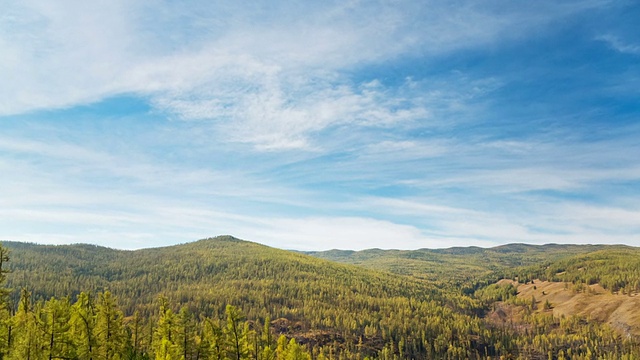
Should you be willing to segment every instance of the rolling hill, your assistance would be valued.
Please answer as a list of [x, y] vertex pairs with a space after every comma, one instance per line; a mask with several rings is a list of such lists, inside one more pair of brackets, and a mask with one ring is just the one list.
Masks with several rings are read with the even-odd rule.
[[[327, 347], [327, 351], [375, 354], [388, 347], [398, 349], [397, 343], [402, 342], [407, 349], [405, 353], [421, 354], [446, 352], [449, 346], [467, 354], [477, 350], [469, 343], [490, 343], [489, 339], [484, 340], [480, 320], [474, 314], [480, 310], [479, 302], [450, 290], [442, 289], [422, 280], [332, 262], [293, 252], [276, 249], [226, 236], [176, 246], [130, 251], [123, 251], [88, 245], [72, 245], [52, 246], [5, 242], [4, 246], [11, 251], [10, 271], [7, 284], [12, 289], [29, 288], [35, 300], [69, 296], [73, 299], [81, 291], [96, 292], [108, 290], [116, 296], [126, 316], [137, 311], [142, 317], [151, 318], [157, 313], [157, 298], [162, 296], [172, 303], [176, 312], [181, 305], [197, 316], [223, 317], [227, 305], [235, 305], [250, 319], [279, 319], [278, 332], [296, 338], [301, 342]], [[448, 338], [446, 347], [432, 344], [432, 340], [453, 332], [460, 334], [453, 340]], [[19, 293], [14, 290], [12, 303], [17, 305]]]
[[[11, 251], [7, 284], [12, 290], [8, 304], [12, 313], [16, 311], [21, 288], [27, 288], [46, 315], [50, 297], [75, 299], [82, 292], [98, 293], [109, 290], [116, 298], [127, 319], [129, 330], [140, 318], [147, 334], [157, 333], [168, 304], [175, 313], [186, 311], [201, 324], [228, 316], [228, 305], [233, 305], [246, 316], [248, 329], [258, 335], [257, 324], [267, 323], [269, 332], [295, 339], [314, 357], [354, 359], [371, 358], [449, 358], [454, 359], [511, 357], [524, 359], [563, 358], [570, 349], [571, 358], [640, 356], [634, 324], [618, 321], [621, 316], [636, 315], [625, 299], [619, 307], [624, 314], [614, 309], [598, 317], [589, 304], [590, 298], [561, 292], [558, 287], [580, 289], [598, 282], [609, 284], [598, 299], [610, 299], [612, 286], [620, 293], [624, 288], [629, 295], [640, 277], [637, 267], [638, 249], [618, 246], [532, 245], [514, 244], [488, 249], [474, 247], [408, 251], [388, 250], [342, 251], [336, 250], [306, 254], [276, 249], [226, 236], [168, 247], [125, 251], [90, 245], [41, 245], [7, 242], [2, 245]], [[150, 334], [147, 340], [134, 341], [144, 355], [158, 353]]]
[[519, 269], [542, 264], [546, 266], [555, 261], [581, 254], [585, 254], [600, 250], [624, 250], [628, 248], [623, 246], [591, 245], [570, 245], [550, 244], [544, 245], [508, 244], [491, 248], [469, 247], [457, 247], [442, 249], [396, 250], [369, 249], [360, 251], [338, 250], [305, 253], [312, 256], [342, 263], [362, 266], [370, 269], [411, 276], [436, 282], [450, 282], [460, 286], [472, 286], [478, 280], [496, 280]]

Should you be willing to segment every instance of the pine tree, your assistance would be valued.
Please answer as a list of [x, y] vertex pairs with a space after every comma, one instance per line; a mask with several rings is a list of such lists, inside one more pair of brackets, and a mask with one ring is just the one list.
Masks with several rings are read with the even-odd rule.
[[49, 343], [47, 349], [49, 360], [56, 358], [65, 359], [75, 358], [75, 346], [72, 345], [70, 330], [70, 305], [68, 299], [58, 300], [53, 298], [45, 304], [43, 315], [45, 333]]
[[156, 329], [154, 333], [153, 346], [156, 357], [157, 360], [167, 360], [178, 359], [179, 349], [175, 342], [177, 336], [176, 321], [175, 317], [166, 298], [162, 297], [158, 298], [159, 306], [159, 317]]
[[234, 307], [230, 305], [226, 305], [226, 325], [224, 332], [227, 351], [229, 358], [236, 360], [246, 359], [249, 351], [248, 340], [247, 336], [249, 331], [248, 324], [244, 323], [244, 316]]
[[281, 335], [278, 340], [277, 344], [276, 355], [276, 360], [311, 360], [311, 356], [302, 346], [298, 344], [294, 338], [289, 340], [283, 335]]
[[271, 332], [270, 327], [270, 319], [268, 316], [265, 318], [265, 322], [260, 335], [260, 341], [261, 353], [258, 358], [269, 360], [275, 358], [275, 348], [273, 344], [274, 343]]
[[303, 346], [299, 345], [293, 337], [289, 342], [287, 350], [288, 353], [286, 359], [289, 360], [312, 360], [310, 355]]
[[115, 300], [108, 290], [98, 295], [98, 303], [96, 307], [96, 322], [94, 330], [94, 336], [96, 340], [95, 360], [103, 360], [120, 359], [124, 352], [126, 339], [123, 324], [123, 314], [117, 307]]
[[195, 323], [193, 317], [186, 307], [182, 307], [178, 315], [176, 323], [177, 325], [176, 344], [178, 349], [178, 353], [186, 360], [193, 358], [192, 356], [196, 349], [195, 331]]
[[131, 355], [130, 357], [133, 359], [137, 359], [139, 354], [141, 354], [140, 347], [140, 340], [142, 331], [141, 320], [139, 312], [135, 311], [132, 319], [129, 325], [130, 336], [129, 337], [131, 341], [129, 352]]
[[45, 358], [43, 351], [43, 339], [44, 339], [39, 317], [40, 313], [40, 306], [33, 308], [31, 302], [31, 293], [23, 288], [21, 291], [21, 297], [19, 303], [19, 308], [14, 318], [14, 328], [15, 340], [8, 357], [9, 359], [22, 360], [37, 360]]
[[202, 338], [203, 354], [208, 355], [208, 358], [214, 360], [226, 359], [225, 340], [223, 330], [222, 330], [218, 320], [215, 320], [206, 318], [204, 321], [203, 333]]
[[9, 290], [4, 287], [6, 279], [6, 275], [9, 271], [6, 266], [9, 259], [9, 251], [0, 244], [0, 360], [9, 352], [11, 346], [13, 326], [11, 316], [11, 311], [7, 299], [7, 295], [9, 294]]
[[77, 300], [73, 305], [71, 311], [71, 320], [70, 318], [72, 338], [78, 359], [83, 360], [88, 360], [93, 358], [96, 345], [96, 340], [94, 336], [94, 332], [96, 321], [95, 309], [92, 298], [88, 293], [82, 292], [77, 296]]

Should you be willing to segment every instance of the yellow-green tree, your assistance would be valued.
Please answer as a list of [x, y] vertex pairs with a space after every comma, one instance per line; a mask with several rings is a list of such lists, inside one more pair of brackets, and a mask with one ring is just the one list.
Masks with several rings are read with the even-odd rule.
[[43, 351], [44, 347], [44, 339], [39, 316], [40, 314], [40, 309], [39, 305], [33, 308], [31, 302], [31, 293], [23, 288], [21, 294], [18, 310], [13, 320], [14, 324], [13, 335], [15, 339], [12, 344], [12, 348], [10, 349], [8, 359], [23, 360], [37, 360], [46, 358]]
[[82, 292], [77, 296], [77, 300], [72, 306], [71, 316], [70, 321], [72, 337], [76, 351], [79, 360], [88, 360], [93, 358], [96, 342], [94, 335], [94, 331], [96, 323], [96, 319], [95, 310], [92, 297], [88, 293]]
[[96, 342], [96, 347], [93, 359], [100, 360], [104, 360], [121, 359], [125, 349], [126, 339], [123, 323], [123, 314], [118, 308], [115, 300], [109, 291], [98, 294], [98, 302], [96, 306], [96, 322], [94, 330], [94, 335]]
[[10, 306], [7, 301], [7, 295], [9, 294], [9, 290], [5, 288], [6, 275], [9, 271], [7, 268], [7, 263], [9, 260], [9, 251], [0, 244], [0, 358], [1, 360], [11, 347], [13, 325], [12, 323]]
[[245, 318], [239, 310], [233, 306], [227, 304], [225, 313], [226, 315], [226, 326], [224, 330], [225, 339], [228, 357], [235, 360], [239, 360], [248, 358], [249, 348], [248, 337], [249, 331], [248, 324], [244, 322]]
[[168, 300], [164, 297], [158, 297], [159, 309], [159, 317], [157, 322], [157, 326], [155, 330], [153, 344], [155, 354], [157, 360], [170, 360], [179, 359], [179, 349], [175, 342], [177, 333], [175, 316], [169, 305]]
[[70, 359], [75, 358], [75, 347], [72, 341], [70, 330], [71, 307], [67, 298], [60, 300], [53, 298], [45, 303], [43, 310], [43, 322], [44, 332], [48, 342], [47, 351], [49, 360], [56, 359]]

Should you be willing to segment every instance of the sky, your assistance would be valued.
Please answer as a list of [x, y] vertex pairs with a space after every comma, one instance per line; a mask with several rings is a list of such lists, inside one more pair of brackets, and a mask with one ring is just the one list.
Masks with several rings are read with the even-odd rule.
[[640, 245], [640, 21], [640, 4], [636, 1], [427, 1], [228, 1], [98, 0], [94, 1], [0, 0], [0, 239], [51, 244], [88, 243], [123, 249], [165, 246], [225, 234], [279, 248], [305, 250], [387, 248], [410, 249], [476, 245], [486, 247], [509, 243], [591, 243]]

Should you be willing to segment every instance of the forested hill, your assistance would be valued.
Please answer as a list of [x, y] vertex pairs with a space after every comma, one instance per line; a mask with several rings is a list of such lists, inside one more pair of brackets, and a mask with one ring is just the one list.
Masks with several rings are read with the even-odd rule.
[[25, 287], [32, 291], [35, 298], [73, 296], [81, 291], [102, 291], [107, 289], [121, 298], [120, 303], [126, 313], [132, 313], [134, 309], [142, 310], [160, 294], [181, 303], [189, 302], [194, 311], [211, 311], [211, 303], [220, 303], [219, 313], [224, 312], [224, 304], [249, 303], [256, 306], [288, 303], [307, 290], [320, 297], [338, 296], [342, 290], [382, 297], [434, 295], [436, 290], [424, 282], [366, 270], [359, 267], [339, 264], [297, 253], [273, 248], [227, 236], [222, 236], [179, 245], [130, 251], [118, 250], [91, 245], [41, 245], [10, 242], [2, 243], [10, 252], [8, 287], [16, 289]]
[[[112, 293], [126, 318], [121, 325], [127, 329], [126, 341], [138, 356], [130, 359], [146, 359], [161, 356], [172, 342], [171, 334], [182, 325], [183, 338], [200, 339], [200, 344], [190, 348], [208, 347], [212, 352], [230, 354], [229, 332], [221, 333], [226, 315], [228, 328], [244, 322], [243, 335], [253, 347], [244, 349], [242, 359], [273, 359], [272, 355], [261, 358], [259, 348], [279, 354], [276, 359], [363, 359], [367, 358], [398, 359], [448, 358], [453, 359], [520, 358], [525, 359], [552, 358], [593, 359], [639, 358], [640, 344], [634, 336], [620, 337], [627, 323], [610, 324], [569, 314], [567, 319], [553, 316], [560, 299], [580, 293], [579, 301], [590, 301], [589, 295], [577, 287], [544, 285], [544, 290], [523, 283], [535, 279], [563, 280], [586, 284], [602, 282], [636, 297], [640, 280], [638, 261], [640, 249], [616, 246], [531, 245], [513, 244], [490, 249], [469, 248], [405, 251], [370, 250], [359, 252], [334, 251], [312, 254], [362, 265], [342, 264], [296, 252], [276, 249], [226, 236], [173, 246], [132, 251], [117, 250], [91, 245], [64, 245], [58, 246], [3, 242], [4, 247], [10, 249], [9, 262], [2, 261], [2, 272], [8, 268], [7, 284], [12, 290], [5, 307], [0, 306], [0, 354], [12, 345], [11, 336], [21, 341], [28, 339], [5, 324], [24, 324], [31, 318], [36, 344], [51, 343], [42, 334], [69, 333], [65, 323], [47, 328], [55, 309], [61, 308], [73, 317], [83, 308], [97, 312], [96, 319], [105, 312], [99, 309]], [[274, 344], [271, 335], [295, 338], [302, 347], [297, 357], [287, 357], [283, 343]], [[516, 294], [521, 289], [532, 292], [546, 302]], [[230, 322], [229, 305], [244, 315]], [[519, 282], [509, 280], [490, 284], [500, 273]], [[100, 303], [92, 306], [86, 295], [78, 296], [81, 292], [90, 293]], [[176, 320], [166, 308], [181, 314]], [[68, 300], [43, 302], [53, 297]], [[147, 334], [138, 338], [138, 329]], [[222, 346], [213, 352], [214, 343]]]
[[[473, 315], [481, 309], [478, 301], [458, 295], [456, 289], [444, 290], [422, 280], [340, 264], [294, 252], [276, 249], [230, 237], [219, 237], [175, 246], [131, 251], [123, 251], [88, 245], [71, 245], [53, 246], [3, 242], [10, 251], [8, 286], [12, 288], [13, 306], [17, 303], [20, 288], [25, 287], [33, 294], [32, 299], [60, 298], [69, 296], [73, 301], [80, 291], [93, 292], [109, 290], [117, 299], [126, 316], [136, 311], [144, 318], [153, 318], [157, 313], [159, 296], [165, 297], [175, 310], [184, 305], [194, 316], [223, 317], [227, 305], [236, 306], [250, 320], [280, 319], [275, 326], [278, 332], [327, 352], [344, 352], [376, 354], [382, 350], [397, 351], [399, 342], [415, 355], [447, 351], [468, 354], [477, 350], [470, 342], [491, 344], [492, 338], [481, 330], [480, 320]], [[437, 348], [430, 341], [453, 332], [460, 334], [453, 340], [443, 338]]]
[[624, 251], [630, 247], [615, 245], [570, 245], [552, 244], [540, 245], [518, 244], [508, 244], [491, 248], [469, 247], [456, 247], [444, 249], [393, 250], [370, 249], [360, 251], [340, 250], [333, 250], [317, 252], [304, 252], [312, 256], [342, 263], [353, 264], [369, 268], [426, 279], [437, 282], [448, 281], [459, 285], [472, 283], [476, 280], [489, 276], [502, 276], [513, 273], [514, 269], [540, 265], [547, 266], [555, 261], [601, 250], [617, 250]]

